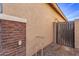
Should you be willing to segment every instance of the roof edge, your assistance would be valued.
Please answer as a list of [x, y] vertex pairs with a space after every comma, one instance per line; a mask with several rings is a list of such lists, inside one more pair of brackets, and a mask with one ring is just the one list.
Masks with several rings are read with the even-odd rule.
[[67, 23], [67, 18], [66, 17], [61, 10], [56, 3], [48, 3], [48, 5], [56, 11]]

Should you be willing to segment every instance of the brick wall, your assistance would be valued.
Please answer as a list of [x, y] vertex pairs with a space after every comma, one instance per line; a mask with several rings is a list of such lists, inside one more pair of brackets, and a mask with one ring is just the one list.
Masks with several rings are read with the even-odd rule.
[[[0, 20], [0, 55], [7, 56], [21, 56], [19, 55], [24, 56], [26, 55], [26, 24], [24, 23], [12, 21], [4, 20]], [[19, 40], [20, 41], [22, 41], [22, 44], [20, 45], [18, 45]]]

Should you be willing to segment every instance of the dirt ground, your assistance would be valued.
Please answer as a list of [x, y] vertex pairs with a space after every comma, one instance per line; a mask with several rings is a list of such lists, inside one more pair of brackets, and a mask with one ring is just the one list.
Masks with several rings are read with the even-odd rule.
[[51, 44], [44, 49], [44, 54], [42, 55], [47, 56], [79, 56], [79, 49], [72, 48], [61, 45], [53, 44]]

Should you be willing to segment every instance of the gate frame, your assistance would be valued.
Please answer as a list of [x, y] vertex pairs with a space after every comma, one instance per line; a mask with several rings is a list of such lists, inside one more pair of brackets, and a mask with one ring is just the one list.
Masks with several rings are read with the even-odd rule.
[[[57, 22], [54, 22], [55, 25], [54, 26], [53, 28], [56, 28], [54, 29], [55, 35], [54, 36], [56, 35], [56, 37], [54, 38], [54, 43], [58, 44], [58, 41], [57, 40], [58, 40], [58, 25], [59, 23], [67, 23], [67, 27], [69, 25], [70, 26], [72, 25], [73, 27], [72, 31], [73, 31], [72, 39], [73, 38], [73, 43], [70, 43], [73, 44], [73, 45], [67, 47], [71, 47], [72, 46], [72, 48], [75, 48], [75, 29], [74, 28], [75, 28], [75, 26], [73, 21], [70, 21], [70, 22], [58, 22], [58, 23]], [[68, 46], [63, 44], [64, 46]], [[70, 24], [68, 24], [68, 23], [70, 23]], [[55, 29], [57, 29], [55, 30]], [[72, 32], [71, 33], [72, 34]], [[55, 41], [57, 41], [55, 42]], [[71, 22], [72, 22], [72, 23]], [[56, 27], [55, 27], [56, 26]], [[61, 45], [61, 44], [60, 44]]]

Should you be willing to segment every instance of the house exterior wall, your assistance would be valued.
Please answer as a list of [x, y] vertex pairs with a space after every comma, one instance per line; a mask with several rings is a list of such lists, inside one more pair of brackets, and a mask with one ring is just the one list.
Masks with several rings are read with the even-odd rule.
[[52, 42], [53, 42], [53, 34], [54, 36], [53, 29], [53, 22], [56, 22], [56, 18], [59, 22], [63, 22], [66, 20], [63, 20], [63, 19], [60, 15], [56, 13], [54, 9], [50, 8], [49, 5], [45, 4], [3, 4], [3, 13], [6, 14], [18, 17], [27, 19], [27, 23], [26, 34], [26, 55], [33, 55], [35, 53], [39, 50], [43, 48]]

